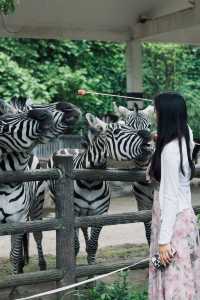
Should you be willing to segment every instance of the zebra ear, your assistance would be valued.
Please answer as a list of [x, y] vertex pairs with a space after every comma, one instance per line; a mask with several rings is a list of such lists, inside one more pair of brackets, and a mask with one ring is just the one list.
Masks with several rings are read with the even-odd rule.
[[150, 105], [148, 106], [144, 109], [142, 110], [142, 114], [143, 113], [148, 117], [149, 117], [153, 116], [154, 112], [154, 106]]
[[86, 116], [85, 116], [88, 123], [89, 128], [96, 132], [100, 133], [106, 130], [107, 124], [95, 116], [90, 113], [87, 113]]
[[131, 112], [128, 108], [121, 106], [118, 107], [120, 117], [125, 120], [126, 120], [131, 113]]
[[12, 106], [18, 111], [23, 112], [25, 112], [30, 109], [27, 108], [33, 104], [31, 98], [29, 98], [21, 96], [17, 97], [15, 96], [13, 97], [12, 97], [10, 101]]
[[117, 106], [116, 102], [113, 102], [113, 111], [116, 115], [120, 117], [119, 107]]
[[86, 120], [89, 126], [94, 128], [97, 122], [97, 116], [96, 118], [93, 114], [89, 113], [86, 113], [85, 118], [86, 116]]
[[139, 108], [137, 103], [134, 103], [134, 106], [136, 114], [138, 114]]
[[16, 112], [15, 108], [11, 105], [7, 103], [2, 99], [0, 97], [0, 115], [4, 115], [5, 114], [10, 113], [12, 114]]

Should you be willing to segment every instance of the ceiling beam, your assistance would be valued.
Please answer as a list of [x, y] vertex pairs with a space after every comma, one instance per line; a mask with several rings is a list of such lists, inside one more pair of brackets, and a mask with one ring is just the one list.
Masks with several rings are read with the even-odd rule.
[[136, 24], [133, 29], [133, 38], [136, 39], [143, 40], [157, 36], [162, 34], [169, 33], [174, 31], [183, 30], [189, 28], [195, 27], [200, 25], [200, 1], [196, 0], [196, 1], [195, 5], [190, 8], [180, 11], [163, 16], [150, 19], [145, 21]]
[[27, 26], [26, 25], [21, 27], [13, 25], [8, 25], [1, 27], [0, 25], [0, 37], [6, 37], [25, 38], [48, 39], [65, 39], [82, 40], [80, 39], [95, 40], [107, 41], [124, 42], [130, 40], [131, 34], [130, 30], [113, 30], [108, 28], [107, 30], [95, 29], [91, 30], [91, 29], [84, 28], [78, 29], [80, 28], [63, 27], [65, 28], [58, 28], [50, 26], [41, 27], [37, 25], [33, 27]]

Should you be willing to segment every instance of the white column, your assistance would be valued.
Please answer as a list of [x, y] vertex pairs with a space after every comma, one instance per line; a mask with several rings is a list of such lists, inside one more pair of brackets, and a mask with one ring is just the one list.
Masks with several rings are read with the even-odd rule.
[[[142, 62], [141, 43], [138, 41], [130, 41], [127, 43], [126, 60], [126, 66], [127, 86], [127, 92], [130, 93], [139, 93], [143, 92], [142, 68]], [[128, 102], [128, 106], [129, 108], [133, 108], [133, 104], [134, 102], [138, 103], [139, 107], [143, 108], [143, 102], [129, 101]]]

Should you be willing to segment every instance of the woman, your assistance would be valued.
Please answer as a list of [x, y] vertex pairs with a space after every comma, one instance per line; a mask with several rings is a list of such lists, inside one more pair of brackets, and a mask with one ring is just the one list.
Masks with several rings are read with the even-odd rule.
[[[149, 300], [200, 300], [200, 252], [199, 235], [197, 227], [197, 220], [192, 207], [191, 201], [190, 180], [194, 174], [194, 167], [192, 162], [191, 155], [193, 148], [193, 138], [191, 130], [187, 124], [187, 114], [186, 105], [184, 99], [180, 94], [172, 92], [159, 94], [155, 99], [155, 109], [157, 117], [157, 132], [156, 149], [152, 161], [150, 169], [150, 175], [158, 184], [154, 194], [154, 201], [152, 213], [152, 230], [150, 252], [150, 257], [159, 254], [161, 262], [164, 268], [160, 269], [156, 269], [150, 261], [149, 271]], [[173, 249], [177, 252], [175, 255], [171, 254]]]

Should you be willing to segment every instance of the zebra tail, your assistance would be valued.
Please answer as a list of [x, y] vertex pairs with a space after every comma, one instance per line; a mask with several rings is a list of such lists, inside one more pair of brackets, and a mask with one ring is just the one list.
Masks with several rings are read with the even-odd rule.
[[23, 251], [24, 263], [25, 265], [29, 264], [29, 233], [25, 233], [23, 236], [23, 243], [22, 241], [23, 247]]

